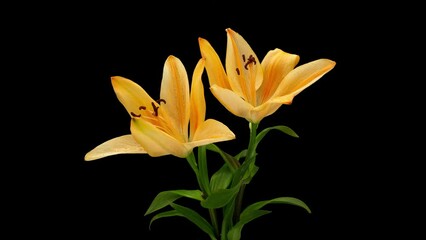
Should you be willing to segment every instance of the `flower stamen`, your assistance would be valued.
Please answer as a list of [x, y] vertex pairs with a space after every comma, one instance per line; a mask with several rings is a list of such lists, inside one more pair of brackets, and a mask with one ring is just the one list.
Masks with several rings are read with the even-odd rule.
[[[156, 106], [154, 102], [151, 102], [151, 103], [153, 110], [152, 115], [157, 116], [158, 116], [158, 110], [160, 106], [162, 102], [163, 103], [166, 104], [166, 100], [162, 99], [159, 99], [155, 101], [159, 106]], [[137, 117], [139, 118], [143, 115], [141, 114], [137, 114], [133, 112], [130, 112], [130, 113], [133, 117]], [[146, 110], [146, 108], [145, 106], [141, 106], [140, 105], [139, 110]]]
[[134, 112], [130, 112], [130, 113], [133, 117], [137, 117], [140, 118], [141, 116], [141, 114], [135, 114]]
[[155, 102], [151, 102], [152, 108], [153, 106], [153, 111], [155, 112], [151, 113], [155, 116], [158, 116], [158, 110], [159, 106], [157, 106], [153, 103]]
[[[256, 59], [252, 56], [254, 55], [250, 55], [247, 62], [245, 63], [244, 67], [247, 71], [248, 70], [248, 66], [250, 63], [254, 63], [256, 66]], [[243, 54], [243, 56], [243, 60], [246, 61], [244, 60], [245, 58]]]
[[166, 100], [159, 98], [161, 99], [156, 100], [156, 102], [160, 105], [162, 103], [166, 104]]

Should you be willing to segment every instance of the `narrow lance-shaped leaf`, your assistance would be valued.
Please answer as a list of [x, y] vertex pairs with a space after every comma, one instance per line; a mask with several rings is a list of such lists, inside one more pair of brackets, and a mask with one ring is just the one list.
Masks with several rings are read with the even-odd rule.
[[307, 205], [302, 201], [296, 198], [290, 197], [281, 197], [273, 199], [264, 201], [257, 202], [250, 205], [244, 209], [240, 216], [240, 220], [232, 227], [228, 233], [228, 240], [240, 240], [241, 236], [241, 232], [244, 225], [258, 218], [271, 212], [272, 211], [262, 210], [261, 208], [268, 204], [289, 204], [299, 206], [311, 213], [311, 211]]
[[210, 144], [206, 146], [206, 149], [213, 151], [220, 154], [223, 159], [229, 166], [231, 171], [233, 172], [237, 169], [238, 169], [240, 164], [239, 163], [233, 156], [223, 151], [217, 146], [214, 144]]
[[282, 126], [276, 126], [263, 129], [256, 137], [256, 145], [263, 139], [270, 130], [278, 130], [290, 136], [298, 138], [299, 137], [297, 133], [290, 128], [291, 127], [280, 125]]
[[233, 187], [229, 189], [220, 189], [213, 193], [209, 196], [203, 201], [201, 201], [201, 205], [206, 208], [211, 208], [209, 209], [215, 208], [219, 208], [223, 207], [228, 203], [235, 197], [239, 190], [241, 184], [238, 184]]
[[250, 215], [254, 212], [260, 209], [266, 205], [269, 204], [288, 204], [298, 206], [304, 208], [308, 213], [312, 213], [310, 209], [304, 202], [299, 199], [292, 197], [278, 197], [280, 198], [276, 198], [269, 200], [261, 201], [254, 203], [250, 205], [244, 209], [240, 216], [241, 218], [245, 218]]
[[260, 167], [256, 166], [254, 162], [249, 166], [249, 171], [247, 172], [246, 173], [243, 178], [244, 183], [246, 184], [250, 183], [250, 182], [257, 172], [259, 168]]
[[243, 150], [234, 157], [238, 162], [240, 158], [245, 157], [246, 157], [247, 151], [247, 149], [245, 149]]
[[168, 191], [164, 191], [159, 193], [154, 199], [145, 214], [146, 215], [165, 207], [169, 205], [178, 199], [182, 197], [185, 197], [201, 201], [202, 200], [203, 200], [202, 196], [202, 192], [199, 190], [170, 190]]
[[245, 160], [241, 165], [241, 167], [236, 170], [234, 174], [233, 181], [233, 186], [240, 183], [242, 180], [247, 185], [256, 173], [258, 169], [258, 168], [255, 164], [256, 157], [254, 156], [258, 155], [256, 154], [252, 157]]
[[171, 207], [173, 208], [183, 216], [200, 228], [203, 231], [209, 235], [212, 240], [216, 240], [218, 238], [216, 238], [214, 233], [214, 229], [210, 223], [198, 213], [195, 211], [187, 207], [182, 206], [175, 203], [170, 203]]
[[246, 214], [240, 218], [240, 219], [228, 233], [227, 235], [228, 239], [229, 240], [240, 240], [241, 236], [241, 232], [244, 225], [250, 222], [255, 219], [267, 214], [271, 213], [271, 211], [265, 210], [256, 210], [250, 212], [252, 213]]
[[220, 189], [226, 189], [230, 184], [232, 180], [232, 173], [227, 164], [224, 164], [221, 168], [212, 175], [210, 182], [210, 187], [212, 192], [215, 192]]
[[180, 216], [181, 218], [183, 215], [181, 213], [176, 210], [172, 210], [168, 211], [160, 213], [157, 214], [152, 217], [149, 225], [149, 229], [151, 230], [151, 226], [153, 222], [154, 221], [161, 218], [168, 217]]

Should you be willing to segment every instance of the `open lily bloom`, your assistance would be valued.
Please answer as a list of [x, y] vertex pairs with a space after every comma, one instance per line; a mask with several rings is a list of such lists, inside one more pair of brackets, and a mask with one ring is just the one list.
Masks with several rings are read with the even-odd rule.
[[116, 154], [131, 153], [146, 153], [153, 157], [161, 156], [170, 154], [182, 158], [187, 157], [195, 147], [217, 142], [235, 139], [234, 133], [224, 124], [214, 119], [205, 119], [206, 109], [204, 94], [204, 89], [201, 79], [205, 64], [204, 59], [200, 59], [193, 72], [191, 90], [190, 94], [188, 76], [184, 66], [180, 60], [173, 56], [169, 56], [165, 62], [159, 100], [153, 100], [143, 88], [131, 80], [117, 76], [111, 78], [114, 90], [119, 100], [124, 106], [131, 117], [130, 134], [117, 137], [107, 141], [96, 147], [85, 155], [85, 160], [93, 160]]
[[328, 72], [333, 69], [336, 63], [328, 59], [319, 59], [296, 67], [300, 58], [298, 55], [287, 53], [280, 49], [270, 50], [261, 62], [244, 38], [236, 32], [227, 27], [227, 44], [225, 66], [226, 72], [217, 53], [206, 39], [199, 38], [199, 44], [202, 56], [205, 60], [205, 65], [209, 80], [211, 90], [213, 94], [223, 106], [236, 116], [242, 117], [253, 123], [259, 123], [263, 118], [272, 114], [283, 104], [291, 104], [295, 96], [303, 90], [315, 82]]

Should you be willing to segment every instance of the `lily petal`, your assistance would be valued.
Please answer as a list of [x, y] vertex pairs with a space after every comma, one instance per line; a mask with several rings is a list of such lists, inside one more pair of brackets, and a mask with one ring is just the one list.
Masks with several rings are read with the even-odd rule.
[[220, 122], [216, 120], [212, 119], [208, 119], [202, 123], [197, 130], [194, 135], [193, 141], [189, 143], [192, 148], [199, 146], [206, 145], [211, 143], [225, 141], [235, 139], [235, 135], [227, 126]]
[[160, 94], [160, 98], [166, 101], [166, 103], [161, 105], [159, 111], [164, 111], [166, 120], [171, 126], [169, 126], [172, 130], [175, 138], [182, 142], [186, 142], [188, 139], [188, 126], [190, 115], [189, 86], [188, 76], [185, 68], [180, 59], [173, 56], [169, 56], [166, 61], [164, 66]]
[[115, 77], [111, 77], [111, 81], [114, 90], [119, 100], [123, 105], [126, 109], [129, 114], [132, 117], [133, 114], [140, 115], [138, 114], [145, 115], [151, 115], [152, 111], [145, 111], [140, 109], [141, 106], [151, 109], [151, 103], [155, 102], [143, 88], [134, 82], [126, 78], [118, 76], [113, 76]]
[[307, 63], [296, 68], [287, 75], [283, 81], [279, 86], [273, 98], [272, 102], [279, 102], [285, 104], [290, 104], [295, 96], [299, 93], [318, 80], [325, 74], [334, 68], [336, 62], [328, 59], [320, 59]]
[[264, 70], [264, 77], [263, 82], [260, 88], [258, 89], [257, 94], [258, 101], [257, 104], [260, 105], [270, 99], [270, 98], [275, 92], [279, 85], [283, 80], [288, 73], [293, 70], [298, 63], [300, 59], [298, 55], [285, 52], [277, 48], [268, 52], [262, 61], [262, 66]]
[[204, 69], [205, 63], [205, 59], [200, 59], [197, 64], [194, 70], [192, 79], [190, 101], [191, 101], [190, 122], [190, 142], [193, 139], [195, 132], [198, 128], [204, 121], [206, 112], [206, 106], [204, 92], [204, 87], [202, 81], [202, 76]]
[[218, 55], [211, 45], [208, 41], [202, 38], [198, 38], [199, 45], [202, 57], [205, 59], [205, 67], [207, 71], [208, 78], [210, 86], [217, 85], [223, 88], [230, 89], [230, 86], [228, 82], [228, 78], [226, 74], [221, 61]]
[[210, 87], [211, 92], [226, 109], [235, 115], [249, 120], [251, 118], [250, 116], [250, 112], [254, 107], [247, 102], [234, 92], [228, 89], [225, 89], [215, 85]]
[[188, 149], [185, 144], [180, 142], [165, 132], [159, 129], [154, 125], [142, 119], [133, 118], [131, 122], [131, 132], [136, 141], [145, 149], [150, 156], [155, 157], [162, 156], [170, 154], [182, 158], [186, 157], [189, 153], [191, 149]]
[[145, 154], [147, 153], [138, 142], [136, 142], [132, 135], [128, 134], [111, 139], [99, 145], [90, 151], [85, 155], [84, 160], [88, 161], [95, 160], [109, 156], [113, 155], [122, 154]]
[[231, 29], [226, 29], [227, 35], [226, 67], [229, 81], [233, 91], [237, 93], [247, 101], [253, 105], [256, 105], [256, 90], [261, 86], [263, 79], [263, 71], [259, 60], [255, 53], [243, 37]]
[[269, 101], [267, 102], [262, 104], [254, 108], [250, 113], [250, 121], [254, 123], [258, 123], [264, 118], [272, 114], [278, 110], [282, 105], [281, 103], [271, 102], [273, 101]]

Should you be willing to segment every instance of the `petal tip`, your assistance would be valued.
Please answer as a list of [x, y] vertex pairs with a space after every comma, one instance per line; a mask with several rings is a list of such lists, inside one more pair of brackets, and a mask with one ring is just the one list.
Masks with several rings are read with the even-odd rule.
[[85, 153], [84, 160], [85, 161], [92, 161], [98, 159], [98, 158], [92, 156], [91, 152], [90, 152], [86, 154]]

